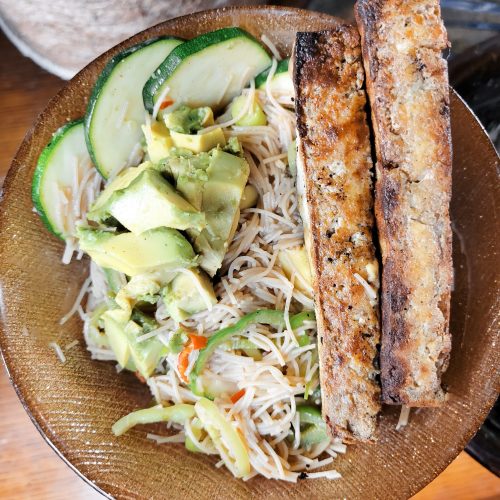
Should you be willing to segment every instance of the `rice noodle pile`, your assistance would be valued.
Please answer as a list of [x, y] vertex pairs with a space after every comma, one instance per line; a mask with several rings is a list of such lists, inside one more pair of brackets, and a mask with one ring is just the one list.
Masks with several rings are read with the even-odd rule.
[[[211, 382], [228, 389], [228, 395], [245, 388], [245, 395], [234, 404], [229, 400], [219, 398], [214, 401], [226, 417], [245, 439], [253, 472], [245, 480], [256, 475], [295, 482], [305, 470], [308, 478], [323, 477], [333, 479], [341, 476], [335, 471], [309, 472], [331, 464], [338, 453], [344, 453], [346, 448], [340, 441], [329, 441], [306, 450], [300, 447], [299, 415], [296, 406], [307, 387], [310, 395], [319, 384], [315, 321], [306, 322], [295, 334], [290, 329], [289, 314], [313, 309], [312, 299], [294, 287], [294, 277], [288, 278], [278, 264], [278, 251], [303, 244], [303, 230], [297, 207], [298, 203], [294, 180], [287, 169], [287, 151], [295, 136], [295, 116], [293, 110], [286, 107], [293, 103], [293, 96], [272, 94], [269, 84], [276, 70], [277, 61], [274, 57], [265, 90], [255, 89], [254, 85], [242, 92], [247, 97], [246, 110], [255, 98], [262, 107], [269, 122], [266, 126], [238, 127], [227, 112], [218, 119], [227, 137], [238, 137], [250, 167], [249, 183], [255, 186], [260, 196], [259, 206], [242, 211], [237, 231], [224, 260], [220, 280], [214, 287], [218, 302], [210, 311], [203, 311], [183, 322], [183, 326], [197, 331], [199, 335], [208, 335], [235, 322], [245, 314], [263, 308], [285, 310], [287, 328], [278, 331], [262, 324], [250, 326], [242, 335], [264, 351], [262, 359], [258, 361], [226, 346], [216, 349], [203, 373]], [[198, 399], [181, 379], [177, 366], [178, 354], [169, 354], [158, 365], [158, 374], [146, 380], [157, 403], [194, 403]], [[95, 329], [89, 315], [97, 305], [107, 300], [106, 282], [102, 271], [92, 262], [90, 276], [85, 289], [89, 294], [86, 313], [83, 313], [85, 338], [93, 358], [103, 360], [115, 360], [113, 351], [96, 341]], [[155, 315], [161, 327], [141, 337], [142, 341], [155, 335], [166, 345], [178, 327], [169, 316], [160, 300]], [[199, 443], [188, 424], [185, 431], [196, 446], [210, 454], [217, 453], [208, 438]], [[183, 430], [170, 437], [147, 435], [159, 443], [184, 442], [185, 435]], [[300, 348], [295, 335], [310, 335], [311, 343]], [[197, 350], [189, 358], [188, 375], [196, 360]], [[169, 427], [180, 429], [174, 424]]]

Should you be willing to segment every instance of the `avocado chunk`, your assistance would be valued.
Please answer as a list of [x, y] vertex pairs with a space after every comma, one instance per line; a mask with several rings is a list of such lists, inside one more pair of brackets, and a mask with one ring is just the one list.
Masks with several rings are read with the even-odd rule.
[[294, 285], [308, 297], [312, 298], [312, 276], [309, 261], [304, 246], [299, 246], [297, 247], [284, 249], [279, 251], [278, 257], [278, 261], [286, 276], [290, 279], [293, 274], [294, 276]]
[[185, 134], [172, 131], [171, 136], [173, 142], [176, 147], [188, 149], [195, 153], [206, 152], [218, 146], [222, 147], [226, 145], [225, 137], [222, 128], [218, 127], [205, 133], [191, 134]]
[[105, 332], [110, 346], [114, 353], [119, 364], [123, 367], [128, 363], [130, 356], [130, 347], [124, 330], [127, 320], [123, 318], [122, 311], [118, 310], [110, 310], [105, 312], [102, 316]]
[[190, 228], [201, 230], [206, 226], [205, 215], [197, 210], [177, 192], [174, 188], [156, 169], [145, 169], [124, 189], [115, 191], [104, 205], [101, 205], [98, 211], [93, 210], [87, 218], [98, 223], [113, 217], [134, 234], [139, 234], [145, 231], [159, 227], [166, 227], [183, 230]]
[[190, 229], [188, 233], [192, 239], [194, 247], [200, 255], [200, 265], [211, 277], [215, 274], [221, 265], [235, 231], [240, 212], [239, 206], [249, 174], [249, 166], [245, 159], [233, 155], [219, 150], [215, 150], [211, 152], [210, 164], [207, 170], [208, 179], [204, 186], [202, 206], [202, 210], [206, 213], [207, 227], [201, 231]]
[[210, 308], [217, 302], [213, 288], [209, 278], [204, 272], [196, 269], [190, 269], [178, 274], [164, 289], [163, 294], [163, 299], [166, 307], [171, 317], [178, 322], [182, 321], [194, 314]]
[[146, 169], [147, 169], [153, 166], [150, 162], [145, 162], [136, 167], [125, 168], [114, 180], [109, 183], [101, 193], [92, 206], [90, 211], [88, 212], [87, 217], [91, 220], [101, 221], [101, 217], [99, 217], [103, 207], [107, 204], [112, 195], [117, 191], [123, 190], [128, 187], [130, 183]]
[[163, 270], [152, 273], [147, 273], [134, 276], [123, 286], [119, 290], [114, 299], [117, 306], [127, 313], [130, 319], [133, 308], [139, 303], [155, 303], [158, 301], [160, 292], [163, 286], [174, 278], [178, 271], [165, 271]]
[[254, 98], [245, 112], [245, 108], [247, 105], [247, 96], [242, 95], [235, 98], [231, 105], [231, 114], [233, 119], [237, 119], [236, 125], [241, 126], [263, 126], [267, 124], [267, 118], [260, 104], [259, 104]]
[[241, 210], [249, 208], [256, 206], [259, 199], [259, 193], [256, 187], [250, 184], [245, 186], [242, 197], [240, 201], [240, 208]]
[[196, 257], [191, 245], [179, 231], [169, 228], [159, 228], [147, 231], [139, 235], [132, 233], [115, 234], [110, 232], [79, 227], [77, 231], [80, 247], [84, 251], [101, 267], [110, 268], [130, 276], [134, 276], [150, 272], [161, 271], [169, 271], [179, 268], [189, 268], [197, 265]]
[[153, 338], [138, 342], [137, 338], [141, 335], [150, 331], [155, 328], [146, 329], [145, 324], [151, 325], [154, 321], [152, 318], [145, 319], [146, 315], [138, 311], [133, 311], [133, 317], [142, 318], [143, 325], [131, 320], [127, 320], [126, 317], [120, 309], [106, 311], [102, 316], [107, 337], [119, 364], [124, 367], [133, 367], [139, 371], [146, 379], [153, 373], [161, 358], [167, 351], [166, 347], [156, 338]]
[[171, 113], [166, 113], [164, 116], [164, 121], [167, 128], [174, 132], [185, 134], [191, 134], [195, 133], [203, 128], [214, 124], [214, 120], [213, 113], [210, 107], [191, 108], [186, 105], [182, 105]]
[[124, 283], [123, 275], [113, 269], [103, 268], [102, 270], [104, 274], [106, 282], [108, 286], [110, 291], [114, 294], [118, 293], [121, 287], [123, 287], [126, 282]]
[[196, 155], [190, 150], [179, 148], [175, 148], [172, 152], [169, 158], [164, 161], [159, 167], [162, 171], [172, 178], [175, 184], [177, 189], [185, 199], [189, 201], [196, 209], [201, 211], [204, 185], [208, 178], [207, 170], [210, 163], [210, 156], [206, 151]]
[[172, 177], [178, 191], [194, 206], [205, 213], [207, 225], [203, 230], [188, 229], [187, 232], [196, 250], [200, 255], [200, 266], [212, 277], [221, 266], [225, 254], [236, 229], [240, 214], [240, 203], [249, 175], [249, 166], [245, 159], [215, 148], [209, 153], [201, 153], [197, 155], [183, 149], [172, 150], [172, 155], [163, 161], [159, 168]]
[[146, 146], [149, 157], [153, 163], [157, 163], [169, 155], [170, 148], [174, 147], [174, 144], [168, 129], [163, 122], [154, 121], [149, 128], [147, 125], [142, 125], [142, 129], [146, 140]]

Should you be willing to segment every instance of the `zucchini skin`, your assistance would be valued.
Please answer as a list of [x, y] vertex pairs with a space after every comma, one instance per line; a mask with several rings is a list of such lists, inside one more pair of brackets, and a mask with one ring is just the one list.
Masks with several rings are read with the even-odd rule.
[[62, 240], [66, 241], [62, 234], [53, 227], [46, 214], [40, 198], [42, 180], [50, 158], [54, 150], [69, 130], [76, 126], [83, 124], [84, 120], [82, 118], [69, 122], [62, 126], [54, 133], [52, 138], [43, 150], [39, 157], [33, 176], [31, 193], [32, 195], [32, 200], [37, 212], [43, 223], [50, 232]]
[[[270, 67], [259, 73], [255, 78], [255, 87], [260, 88], [265, 85], [268, 76], [270, 71]], [[288, 72], [289, 68], [289, 58], [285, 58], [278, 62], [276, 69], [275, 75], [283, 73]]]
[[260, 46], [264, 52], [266, 52], [258, 40], [249, 33], [238, 27], [224, 28], [200, 35], [174, 48], [171, 52], [146, 83], [143, 88], [143, 100], [145, 108], [152, 114], [154, 106], [154, 97], [164, 83], [174, 72], [181, 63], [188, 57], [210, 46], [219, 44], [234, 38], [244, 36]]
[[120, 62], [141, 49], [162, 40], [183, 40], [178, 37], [170, 36], [161, 36], [152, 38], [128, 48], [114, 56], [106, 65], [100, 74], [95, 83], [90, 97], [84, 119], [85, 140], [87, 145], [88, 152], [95, 167], [103, 178], [107, 180], [107, 177], [100, 167], [92, 147], [90, 137], [90, 128], [94, 109], [98, 101], [98, 99], [108, 80], [115, 68]]

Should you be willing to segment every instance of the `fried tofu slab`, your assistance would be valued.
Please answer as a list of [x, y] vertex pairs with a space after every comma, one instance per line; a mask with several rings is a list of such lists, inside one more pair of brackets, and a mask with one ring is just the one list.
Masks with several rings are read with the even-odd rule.
[[381, 374], [383, 403], [413, 406], [437, 406], [446, 399], [441, 385], [441, 375], [447, 368], [451, 345], [449, 326], [450, 293], [452, 282], [451, 232], [449, 214], [452, 162], [447, 64], [441, 52], [448, 47], [447, 35], [441, 19], [438, 0], [359, 0], [354, 8], [361, 37], [368, 93], [371, 106], [377, 161], [377, 171], [375, 211], [382, 256], [382, 321]]
[[341, 26], [331, 31], [297, 33], [294, 58], [294, 82], [296, 94], [297, 136], [297, 186], [299, 194], [307, 248], [313, 273], [316, 315], [318, 324], [318, 344], [323, 415], [332, 435], [348, 441], [374, 441], [380, 396], [377, 348], [379, 344], [378, 292], [379, 284], [378, 267], [372, 237], [373, 224], [372, 169], [370, 138], [366, 112], [366, 99], [359, 36], [355, 26]]

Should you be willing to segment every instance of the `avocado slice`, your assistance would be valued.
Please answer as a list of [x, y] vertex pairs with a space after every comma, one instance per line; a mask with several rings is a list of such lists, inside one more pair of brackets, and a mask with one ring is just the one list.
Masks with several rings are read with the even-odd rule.
[[206, 226], [205, 215], [197, 210], [177, 192], [171, 184], [155, 169], [146, 168], [125, 188], [114, 191], [104, 204], [100, 204], [98, 210], [93, 209], [87, 216], [90, 221], [101, 222], [113, 217], [134, 234], [140, 234], [148, 230], [160, 227], [166, 227], [183, 230], [190, 228], [201, 230]]
[[124, 329], [127, 321], [126, 316], [123, 315], [121, 310], [117, 309], [118, 310], [109, 310], [102, 314], [102, 318], [106, 335], [111, 348], [113, 351], [119, 364], [124, 367], [128, 363], [130, 356], [130, 348]]
[[209, 107], [192, 108], [186, 105], [182, 105], [174, 111], [164, 115], [164, 121], [167, 128], [174, 132], [177, 132], [183, 134], [192, 134], [203, 128], [214, 124], [214, 118], [212, 109]]
[[198, 210], [202, 209], [203, 192], [204, 186], [208, 178], [207, 170], [210, 164], [210, 156], [206, 151], [196, 155], [190, 150], [179, 148], [172, 151], [170, 156], [159, 168], [173, 179], [177, 189], [182, 195], [187, 200]]
[[191, 134], [185, 134], [171, 131], [171, 137], [173, 142], [176, 147], [188, 149], [195, 153], [206, 152], [218, 146], [224, 147], [226, 143], [225, 137], [222, 128], [218, 127], [205, 133]]
[[202, 207], [206, 214], [207, 226], [201, 231], [190, 229], [188, 233], [192, 239], [194, 248], [200, 255], [200, 265], [211, 277], [215, 274], [222, 264], [223, 259], [232, 238], [240, 212], [239, 206], [249, 174], [249, 166], [245, 159], [217, 149], [211, 152], [210, 164], [207, 170], [208, 180], [204, 185]]
[[114, 234], [110, 232], [79, 227], [77, 231], [80, 247], [84, 251], [101, 267], [110, 268], [130, 276], [134, 276], [150, 272], [160, 271], [168, 271], [180, 268], [189, 268], [196, 265], [196, 257], [191, 245], [181, 233], [174, 229], [164, 227], [150, 230], [138, 235], [131, 233]]
[[145, 125], [142, 125], [142, 129], [145, 137], [147, 150], [150, 160], [154, 163], [159, 163], [164, 158], [169, 156], [170, 148], [175, 147], [169, 131], [163, 122], [154, 121], [149, 128]]
[[[167, 351], [166, 347], [157, 338], [153, 338], [138, 342], [137, 337], [147, 332], [145, 326], [140, 326], [137, 322], [126, 320], [127, 316], [119, 309], [106, 311], [102, 316], [104, 323], [105, 331], [112, 349], [116, 356], [118, 363], [124, 367], [133, 367], [141, 373], [146, 379], [153, 373], [161, 357], [165, 355]], [[147, 318], [146, 322], [151, 323], [152, 318]], [[135, 310], [134, 313], [139, 314]]]
[[176, 185], [177, 190], [194, 206], [205, 213], [207, 226], [202, 230], [188, 229], [187, 232], [196, 250], [200, 255], [200, 266], [212, 277], [220, 267], [225, 254], [236, 229], [240, 213], [240, 203], [249, 175], [249, 166], [245, 159], [218, 149], [196, 155], [185, 149], [178, 148], [158, 167], [171, 176]]
[[100, 221], [99, 213], [100, 215], [102, 208], [106, 205], [113, 194], [117, 191], [124, 189], [139, 175], [146, 169], [152, 167], [151, 162], [145, 162], [136, 167], [125, 168], [117, 177], [106, 186], [94, 203], [87, 215], [87, 219]]
[[103, 272], [108, 286], [110, 290], [113, 294], [117, 294], [120, 289], [124, 284], [121, 274], [113, 269], [103, 268]]
[[295, 286], [307, 296], [311, 298], [312, 284], [312, 276], [307, 253], [304, 246], [299, 246], [297, 247], [284, 249], [279, 251], [278, 256], [278, 261], [286, 276], [290, 279], [293, 273], [295, 277]]
[[178, 274], [164, 289], [163, 294], [163, 299], [166, 307], [171, 317], [178, 322], [182, 321], [194, 314], [205, 310], [214, 305], [217, 301], [212, 284], [204, 272], [196, 269], [190, 269]]

